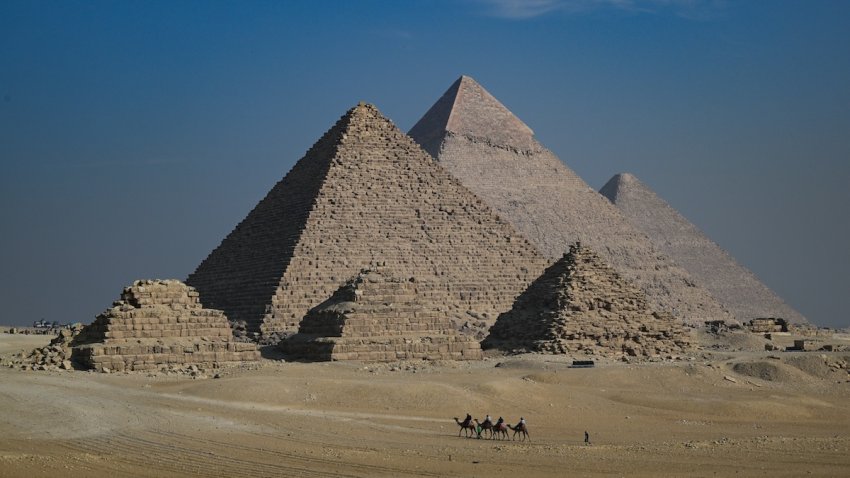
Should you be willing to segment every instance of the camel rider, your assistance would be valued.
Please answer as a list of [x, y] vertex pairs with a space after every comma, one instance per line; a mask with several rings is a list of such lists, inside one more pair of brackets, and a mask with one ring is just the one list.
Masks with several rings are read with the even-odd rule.
[[484, 423], [486, 423], [488, 422], [492, 424], [492, 419], [490, 415], [488, 413], [485, 418]]
[[521, 417], [518, 426], [520, 427], [524, 427], [526, 426], [526, 422], [524, 418], [525, 417]]
[[467, 413], [466, 417], [463, 422], [464, 427], [465, 426], [468, 426], [471, 422], [472, 421], [472, 417], [471, 414]]

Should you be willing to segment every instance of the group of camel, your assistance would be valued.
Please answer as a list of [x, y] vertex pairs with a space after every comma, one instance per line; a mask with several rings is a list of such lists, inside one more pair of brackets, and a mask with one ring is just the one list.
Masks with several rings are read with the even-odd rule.
[[489, 416], [482, 422], [477, 419], [473, 419], [471, 415], [467, 414], [465, 420], [461, 421], [455, 416], [454, 419], [460, 428], [458, 435], [459, 437], [463, 432], [468, 439], [474, 435], [479, 439], [483, 437], [491, 439], [508, 439], [508, 429], [513, 431], [512, 439], [516, 439], [518, 432], [524, 442], [527, 438], [531, 442], [526, 422], [521, 418], [517, 425], [513, 426], [505, 422], [501, 416], [494, 424]]

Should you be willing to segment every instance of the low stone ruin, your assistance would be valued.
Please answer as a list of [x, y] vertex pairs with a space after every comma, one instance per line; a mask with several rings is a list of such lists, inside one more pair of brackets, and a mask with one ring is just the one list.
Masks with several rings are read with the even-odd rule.
[[101, 371], [134, 371], [155, 370], [164, 365], [182, 365], [189, 364], [213, 366], [229, 363], [258, 360], [260, 356], [256, 344], [235, 341], [232, 336], [231, 327], [222, 311], [202, 308], [195, 290], [176, 280], [139, 280], [123, 290], [120, 300], [115, 302], [112, 307], [101, 314], [74, 339], [72, 359], [85, 367]]
[[787, 320], [780, 318], [756, 318], [748, 322], [746, 326], [751, 332], [756, 333], [788, 332], [789, 328], [789, 325]]
[[298, 333], [281, 342], [280, 347], [287, 355], [314, 360], [357, 360], [382, 362], [417, 359], [438, 360], [474, 360], [482, 358], [480, 346], [473, 338], [458, 334], [447, 315], [424, 308], [419, 300], [414, 279], [404, 280], [394, 278], [376, 269], [362, 271], [336, 291], [329, 299], [310, 310], [301, 322]]
[[603, 262], [596, 253], [577, 243], [570, 246], [569, 252], [545, 271], [515, 302], [512, 309], [499, 317], [482, 345], [485, 349], [496, 348], [508, 351], [559, 354], [577, 354], [616, 358], [635, 357], [676, 356], [692, 349], [690, 337], [684, 325], [672, 317], [649, 310], [645, 295]]
[[59, 330], [59, 334], [46, 346], [32, 350], [28, 353], [18, 353], [2, 364], [12, 368], [18, 368], [24, 370], [54, 371], [59, 370], [73, 370], [71, 359], [71, 349], [74, 339], [84, 328], [82, 324], [77, 323]]

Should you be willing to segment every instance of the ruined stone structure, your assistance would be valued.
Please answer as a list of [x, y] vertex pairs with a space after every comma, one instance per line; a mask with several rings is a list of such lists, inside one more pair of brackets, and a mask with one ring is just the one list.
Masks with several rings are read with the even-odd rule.
[[479, 344], [471, 337], [459, 334], [447, 316], [422, 305], [417, 294], [417, 283], [414, 278], [404, 279], [393, 278], [378, 270], [363, 270], [333, 294], [331, 298], [310, 310], [301, 322], [299, 333], [280, 343], [284, 352], [313, 360], [345, 360], [388, 361], [418, 359], [439, 360], [470, 360], [483, 358]]
[[257, 360], [261, 357], [255, 344], [233, 341], [230, 327], [223, 311], [202, 308], [196, 291], [177, 280], [139, 280], [123, 290], [120, 300], [115, 302], [112, 307], [101, 314], [72, 341], [72, 360], [90, 368], [102, 371], [125, 371], [154, 370], [164, 365], [181, 365], [185, 364], [214, 365], [236, 362]]
[[349, 278], [376, 262], [385, 263], [385, 271], [395, 277], [416, 277], [418, 294], [424, 307], [462, 323], [470, 317], [489, 317], [489, 325], [546, 266], [546, 260], [520, 235], [442, 168], [373, 106], [360, 103], [337, 122], [200, 265], [187, 282], [197, 288], [205, 306], [224, 310], [231, 320], [245, 320], [250, 330], [265, 334], [294, 333], [306, 312], [328, 298]]
[[606, 197], [619, 209], [632, 225], [646, 234], [657, 248], [687, 270], [696, 280], [714, 295], [741, 322], [757, 318], [782, 318], [795, 323], [807, 323], [806, 319], [798, 312], [788, 305], [750, 271], [704, 234], [694, 225], [633, 175], [625, 173], [613, 176], [600, 191]]
[[758, 319], [753, 319], [746, 324], [747, 328], [754, 333], [763, 333], [784, 332], [788, 332], [788, 324], [785, 319], [777, 318], [760, 318]]
[[588, 355], [616, 358], [629, 356], [644, 357], [676, 355], [684, 353], [692, 348], [688, 331], [681, 322], [668, 315], [651, 311], [644, 294], [625, 280], [589, 248], [577, 244], [571, 246], [568, 253], [550, 267], [518, 298], [509, 312], [500, 315], [482, 346], [510, 351], [526, 351], [556, 354]]
[[727, 311], [683, 269], [661, 255], [645, 235], [634, 228], [609, 201], [591, 188], [553, 154], [533, 139], [533, 131], [472, 79], [465, 76], [457, 80], [408, 133], [445, 168], [519, 230], [545, 255], [553, 260], [562, 256], [570, 243], [580, 241], [596, 250], [606, 261], [645, 291], [654, 309], [672, 314], [691, 323], [700, 324], [707, 319], [731, 319]]

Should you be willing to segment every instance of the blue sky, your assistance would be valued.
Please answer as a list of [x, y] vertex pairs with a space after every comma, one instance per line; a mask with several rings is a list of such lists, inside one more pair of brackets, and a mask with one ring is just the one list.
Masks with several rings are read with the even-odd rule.
[[850, 326], [843, 300], [850, 291], [850, 213], [850, 27], [850, 2], [841, 1], [533, 0], [274, 2], [187, 1], [173, 2], [49, 2], [6, 0], [0, 4], [0, 245], [0, 324], [26, 324], [38, 319], [87, 322], [116, 299], [122, 287], [137, 278], [184, 278], [346, 110], [361, 100], [374, 103], [406, 131], [461, 73], [472, 76], [535, 130], [539, 139], [597, 190], [617, 172], [633, 172], [810, 319], [821, 325]]

